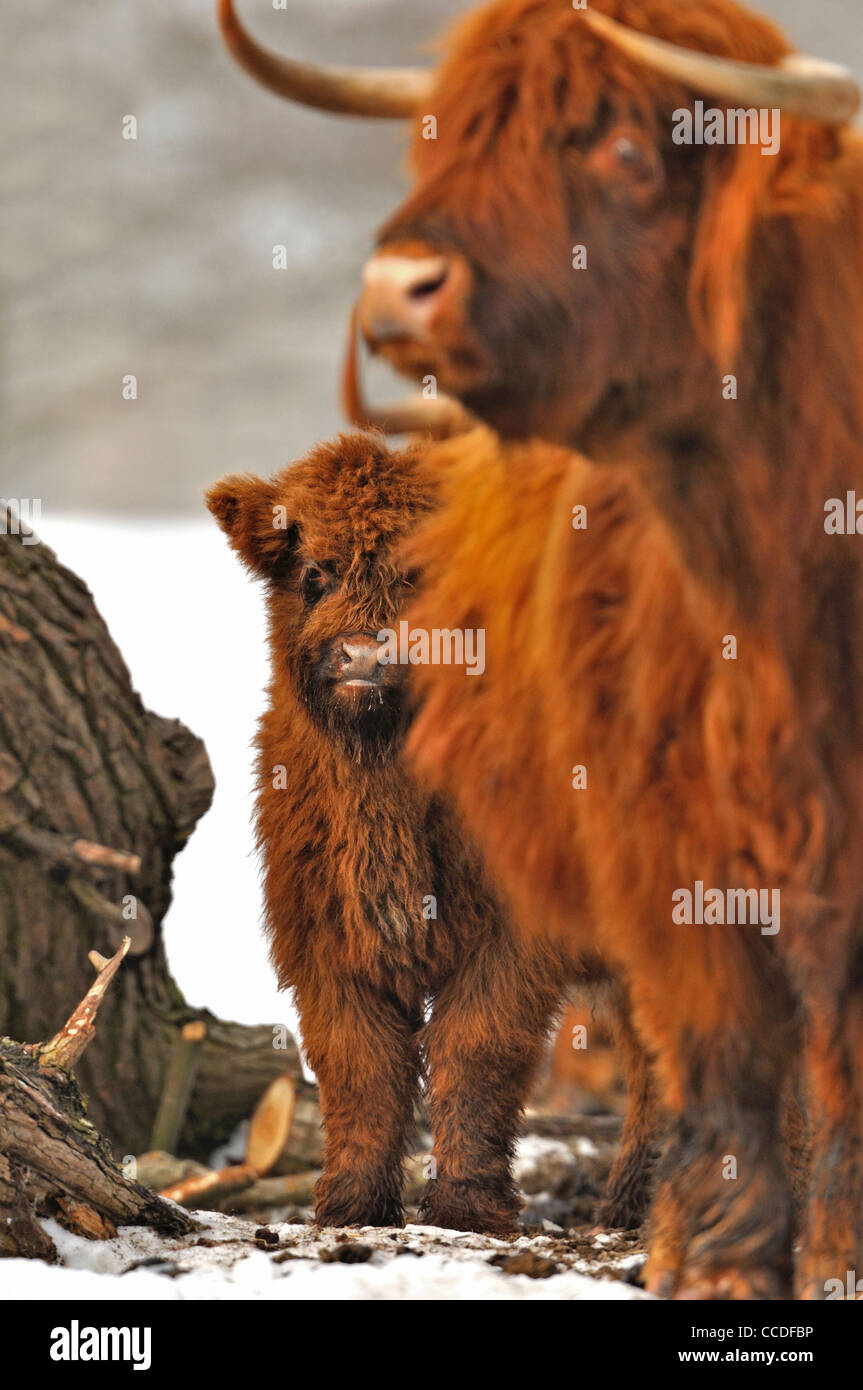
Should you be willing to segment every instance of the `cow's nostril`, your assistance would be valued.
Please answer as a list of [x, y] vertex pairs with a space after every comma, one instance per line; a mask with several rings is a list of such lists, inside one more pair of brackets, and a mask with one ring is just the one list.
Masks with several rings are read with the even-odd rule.
[[364, 274], [364, 289], [359, 318], [361, 330], [368, 341], [376, 346], [405, 339], [417, 339], [427, 332], [444, 292], [449, 290], [452, 271], [448, 258], [443, 256], [412, 257], [388, 253], [377, 253], [367, 264]]
[[430, 297], [439, 292], [443, 287], [448, 277], [447, 269], [442, 272], [411, 287], [408, 294], [411, 299], [418, 300]]

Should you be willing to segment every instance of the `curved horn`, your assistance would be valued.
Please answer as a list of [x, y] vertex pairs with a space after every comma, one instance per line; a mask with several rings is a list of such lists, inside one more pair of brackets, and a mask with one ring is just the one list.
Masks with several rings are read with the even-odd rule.
[[426, 433], [438, 439], [464, 433], [476, 427], [477, 421], [455, 398], [445, 395], [435, 398], [427, 398], [419, 394], [409, 396], [398, 402], [377, 407], [371, 406], [366, 400], [360, 377], [358, 315], [356, 307], [351, 314], [348, 339], [341, 384], [341, 396], [344, 413], [351, 422], [360, 428], [377, 428], [388, 434]]
[[276, 94], [299, 104], [336, 114], [384, 118], [409, 118], [417, 113], [432, 89], [432, 74], [422, 69], [386, 69], [334, 67], [309, 64], [268, 52], [255, 41], [237, 18], [232, 0], [218, 0], [219, 23], [226, 43], [236, 61], [262, 85]]
[[841, 123], [851, 119], [860, 108], [861, 95], [857, 81], [847, 69], [825, 61], [797, 54], [787, 56], [776, 66], [737, 62], [702, 53], [646, 35], [593, 10], [585, 10], [584, 18], [596, 32], [638, 61], [693, 88], [717, 97], [761, 107], [779, 108], [793, 115], [822, 122]]

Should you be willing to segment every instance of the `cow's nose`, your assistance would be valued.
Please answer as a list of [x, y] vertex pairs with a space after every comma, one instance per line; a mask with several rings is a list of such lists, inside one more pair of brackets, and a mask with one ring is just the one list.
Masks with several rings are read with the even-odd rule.
[[360, 306], [360, 327], [367, 340], [373, 345], [404, 338], [422, 338], [448, 284], [450, 269], [448, 260], [441, 256], [418, 258], [380, 253], [367, 262], [364, 273], [364, 289]]
[[375, 639], [351, 638], [342, 642], [341, 673], [343, 682], [378, 683], [382, 674], [382, 667], [379, 659], [380, 645]]

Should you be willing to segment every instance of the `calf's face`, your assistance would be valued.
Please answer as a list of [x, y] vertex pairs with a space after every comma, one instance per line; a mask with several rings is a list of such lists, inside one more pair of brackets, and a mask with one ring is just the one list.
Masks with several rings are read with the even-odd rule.
[[268, 481], [246, 475], [227, 478], [208, 491], [206, 502], [251, 573], [265, 581], [272, 657], [274, 699], [284, 681], [320, 731], [349, 758], [362, 763], [389, 758], [398, 747], [407, 722], [408, 705], [404, 666], [381, 662], [382, 643], [378, 635], [395, 626], [411, 584], [395, 559], [398, 546], [427, 504], [413, 454], [393, 454], [369, 436], [355, 436], [324, 446]]
[[400, 576], [389, 570], [386, 553], [349, 557], [338, 554], [300, 522], [295, 566], [286, 583], [270, 588], [269, 600], [272, 628], [278, 656], [285, 655], [298, 695], [318, 727], [348, 753], [361, 760], [384, 757], [393, 750], [404, 727], [406, 702], [402, 667], [381, 664], [378, 631], [391, 626], [398, 613], [404, 588]]

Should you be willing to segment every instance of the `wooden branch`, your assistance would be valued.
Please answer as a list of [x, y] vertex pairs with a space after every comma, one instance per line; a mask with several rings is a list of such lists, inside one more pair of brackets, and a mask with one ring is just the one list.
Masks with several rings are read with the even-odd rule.
[[188, 1209], [212, 1208], [227, 1196], [251, 1186], [259, 1176], [251, 1165], [244, 1163], [209, 1172], [203, 1175], [191, 1177], [159, 1194], [162, 1198], [171, 1200]]
[[169, 1063], [159, 1107], [153, 1128], [150, 1149], [175, 1153], [186, 1117], [201, 1053], [201, 1048], [207, 1033], [206, 1023], [200, 1020], [187, 1023], [180, 1030]]
[[108, 986], [126, 955], [132, 942], [126, 937], [117, 953], [108, 961], [103, 964], [93, 984], [81, 1002], [60, 1031], [49, 1042], [38, 1046], [37, 1054], [41, 1067], [70, 1071], [94, 1035], [95, 1018]]
[[[5, 1040], [0, 1041], [0, 1128], [3, 1156], [9, 1166], [37, 1176], [44, 1210], [47, 1193], [57, 1201], [70, 1198], [105, 1217], [114, 1225], [147, 1225], [177, 1235], [195, 1228], [186, 1215], [124, 1176], [116, 1165], [105, 1141], [88, 1121], [77, 1085], [67, 1073], [40, 1067], [38, 1060], [18, 1045]], [[0, 1227], [8, 1215], [0, 1203]], [[18, 1251], [22, 1256], [32, 1252], [25, 1248]]]
[[2, 614], [0, 614], [0, 635], [8, 636], [17, 643], [24, 643], [31, 641], [31, 634], [27, 631], [7, 618]]
[[118, 869], [131, 875], [136, 875], [141, 871], [141, 856], [125, 851], [118, 850], [83, 839], [67, 837], [34, 827], [26, 823], [20, 823], [7, 831], [5, 838], [17, 847], [28, 853], [37, 855], [56, 865], [72, 868], [84, 865]]
[[66, 1229], [91, 1240], [106, 1240], [114, 1238], [117, 1234], [117, 1229], [113, 1222], [88, 1204], [66, 1196], [58, 1196], [54, 1198], [57, 1211], [57, 1220]]
[[68, 886], [70, 891], [82, 907], [98, 919], [107, 923], [113, 945], [128, 936], [131, 942], [130, 953], [134, 956], [144, 955], [151, 947], [154, 940], [154, 929], [151, 915], [140, 898], [135, 898], [135, 915], [130, 917], [116, 904], [104, 897], [93, 884], [81, 879], [71, 879]]
[[81, 862], [101, 867], [114, 868], [132, 875], [139, 874], [141, 867], [141, 857], [135, 854], [110, 848], [84, 839], [79, 839], [73, 842], [73, 853]]

